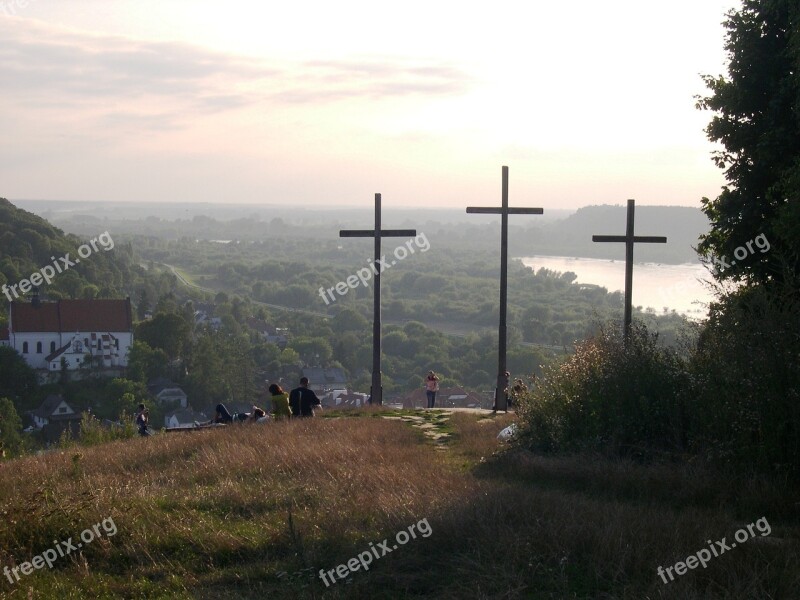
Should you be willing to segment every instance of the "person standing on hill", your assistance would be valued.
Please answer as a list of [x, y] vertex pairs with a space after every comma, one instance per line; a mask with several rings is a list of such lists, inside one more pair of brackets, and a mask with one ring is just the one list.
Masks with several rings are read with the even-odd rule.
[[496, 391], [494, 402], [492, 409], [495, 413], [497, 410], [497, 392], [504, 394], [506, 401], [506, 408], [505, 412], [507, 412], [509, 397], [510, 371], [506, 371], [500, 376], [499, 381], [500, 389]]
[[300, 378], [300, 386], [291, 391], [289, 397], [289, 401], [293, 417], [314, 417], [313, 407], [321, 407], [321, 401], [316, 395], [314, 391], [308, 388], [309, 382], [307, 377]]
[[149, 430], [149, 411], [143, 403], [139, 404], [139, 405], [135, 420], [140, 436], [148, 436], [152, 434]]
[[432, 369], [428, 374], [425, 382], [427, 401], [427, 408], [429, 409], [434, 408], [436, 396], [436, 394], [439, 390], [439, 378]]
[[290, 409], [289, 400], [289, 394], [284, 391], [278, 384], [271, 384], [268, 389], [271, 395], [272, 414], [277, 419], [282, 419], [291, 417], [292, 413]]
[[516, 378], [513, 386], [509, 395], [508, 405], [516, 407], [518, 404], [521, 398], [527, 394], [528, 390], [527, 386], [521, 378]]

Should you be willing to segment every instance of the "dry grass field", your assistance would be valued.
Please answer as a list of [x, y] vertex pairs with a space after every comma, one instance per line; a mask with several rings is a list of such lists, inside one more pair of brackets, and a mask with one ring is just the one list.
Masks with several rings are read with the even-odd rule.
[[[113, 519], [117, 534], [98, 536], [84, 547], [10, 584], [7, 575], [0, 579], [2, 598], [446, 598], [800, 598], [797, 503], [778, 483], [716, 475], [702, 466], [640, 465], [587, 456], [542, 458], [497, 441], [496, 436], [514, 417], [416, 412], [418, 422], [383, 418], [413, 413], [375, 409], [265, 426], [247, 425], [65, 449], [0, 464], [0, 567], [16, 567], [104, 519]], [[751, 522], [766, 516], [772, 533], [756, 537], [666, 584], [656, 574], [658, 566], [668, 567]], [[391, 552], [327, 585], [318, 576], [376, 548], [387, 538]], [[424, 520], [431, 529], [392, 549], [396, 534]], [[448, 434], [435, 443], [424, 431]]]

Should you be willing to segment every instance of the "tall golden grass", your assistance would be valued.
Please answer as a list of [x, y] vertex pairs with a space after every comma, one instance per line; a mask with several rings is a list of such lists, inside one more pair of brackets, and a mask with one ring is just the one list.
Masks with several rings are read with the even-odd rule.
[[[109, 516], [119, 529], [113, 538], [102, 537], [70, 556], [13, 584], [0, 578], [3, 598], [682, 598], [787, 597], [800, 586], [796, 524], [788, 513], [771, 518], [752, 491], [744, 503], [720, 491], [715, 482], [692, 483], [691, 472], [678, 467], [651, 468], [587, 457], [553, 459], [504, 449], [495, 437], [512, 416], [481, 421], [474, 415], [454, 414], [447, 424], [454, 436], [443, 453], [409, 424], [380, 418], [381, 411], [366, 410], [358, 418], [314, 419], [118, 441], [88, 448], [69, 448], [0, 465], [0, 567], [16, 565]], [[771, 521], [772, 536], [748, 543], [665, 586], [656, 575], [658, 565], [671, 565], [735, 528], [765, 515]], [[326, 588], [316, 572], [333, 568], [421, 519], [428, 519], [433, 531], [429, 538], [413, 540], [346, 579]], [[693, 486], [692, 493], [671, 494], [670, 487]], [[779, 490], [765, 489], [767, 500], [780, 496]]]

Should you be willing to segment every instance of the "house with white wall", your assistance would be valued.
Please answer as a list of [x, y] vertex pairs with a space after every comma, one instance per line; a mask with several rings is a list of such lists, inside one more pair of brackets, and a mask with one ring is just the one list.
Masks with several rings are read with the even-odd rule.
[[159, 403], [171, 403], [178, 402], [181, 408], [187, 408], [188, 404], [188, 399], [187, 395], [182, 388], [168, 379], [163, 377], [150, 380], [147, 385], [148, 390]]
[[304, 367], [302, 371], [303, 376], [309, 379], [309, 389], [313, 390], [319, 397], [335, 389], [344, 390], [349, 389], [349, 384], [348, 379], [343, 369], [339, 368]]
[[85, 362], [89, 355], [94, 366], [104, 368], [127, 367], [128, 352], [133, 342], [133, 324], [130, 300], [100, 299], [61, 300], [54, 302], [44, 302], [35, 297], [29, 302], [11, 302], [9, 307], [8, 342], [26, 361], [32, 368], [39, 370], [57, 371], [62, 368], [62, 357], [68, 370], [78, 370]]
[[194, 411], [191, 407], [184, 407], [171, 412], [165, 415], [165, 428], [176, 428], [190, 426], [194, 426], [195, 423], [203, 423], [209, 420], [207, 416], [203, 413]]
[[77, 421], [81, 420], [81, 415], [70, 406], [61, 395], [48, 395], [39, 408], [28, 412], [32, 419], [34, 425], [37, 429], [41, 429], [50, 423]]

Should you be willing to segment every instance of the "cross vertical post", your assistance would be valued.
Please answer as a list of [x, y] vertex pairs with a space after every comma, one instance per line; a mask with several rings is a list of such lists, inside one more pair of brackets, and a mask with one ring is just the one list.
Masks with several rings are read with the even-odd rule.
[[502, 166], [502, 184], [501, 207], [467, 207], [466, 212], [473, 214], [501, 214], [501, 257], [500, 290], [499, 324], [498, 331], [498, 369], [495, 393], [495, 409], [507, 411], [507, 398], [505, 392], [509, 382], [505, 375], [507, 368], [507, 291], [508, 239], [508, 214], [543, 214], [543, 208], [508, 208], [508, 176], [509, 170], [507, 166]]
[[381, 361], [382, 348], [381, 333], [381, 300], [380, 277], [384, 262], [381, 255], [381, 241], [383, 237], [412, 237], [417, 235], [416, 230], [412, 229], [404, 230], [382, 230], [381, 225], [381, 193], [375, 193], [375, 217], [373, 230], [340, 230], [340, 237], [374, 237], [374, 261], [372, 265], [374, 276], [373, 303], [373, 352], [370, 400], [372, 404], [382, 405], [382, 384]]
[[622, 236], [616, 235], [592, 235], [592, 242], [623, 242], [626, 246], [624, 318], [623, 332], [626, 343], [629, 338], [632, 322], [632, 295], [633, 261], [634, 247], [635, 243], [667, 243], [667, 238], [663, 236], [634, 236], [634, 227], [635, 199], [627, 199], [626, 235]]

